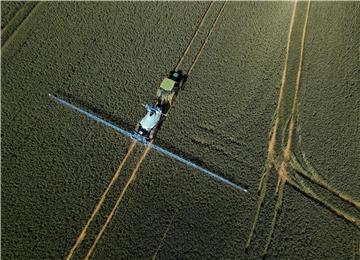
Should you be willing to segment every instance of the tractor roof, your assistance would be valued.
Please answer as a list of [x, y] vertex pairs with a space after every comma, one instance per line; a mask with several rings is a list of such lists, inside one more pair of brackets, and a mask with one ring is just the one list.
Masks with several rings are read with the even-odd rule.
[[171, 92], [174, 87], [176, 82], [168, 78], [165, 78], [162, 82], [160, 86], [161, 89]]

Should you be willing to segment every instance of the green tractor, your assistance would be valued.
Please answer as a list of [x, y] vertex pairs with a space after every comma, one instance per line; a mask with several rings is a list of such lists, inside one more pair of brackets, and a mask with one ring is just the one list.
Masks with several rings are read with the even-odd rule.
[[157, 100], [157, 104], [156, 106], [161, 108], [163, 114], [166, 114], [169, 109], [175, 100], [176, 96], [178, 93], [178, 91], [184, 87], [184, 84], [187, 78], [187, 76], [182, 73], [183, 72], [179, 70], [177, 71], [171, 71], [168, 77], [164, 79], [163, 80], [158, 89], [157, 92], [156, 96]]

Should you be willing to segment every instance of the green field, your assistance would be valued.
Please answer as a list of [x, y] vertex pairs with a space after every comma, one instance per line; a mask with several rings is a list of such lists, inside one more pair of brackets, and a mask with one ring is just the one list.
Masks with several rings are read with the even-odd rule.
[[[95, 259], [152, 259], [156, 253], [156, 259], [260, 259], [265, 255], [269, 259], [360, 259], [360, 48], [360, 2], [312, 2], [307, 13], [307, 2], [299, 2], [294, 13], [293, 2], [227, 2], [212, 31], [212, 25], [224, 2], [215, 2], [179, 69], [187, 72], [210, 31], [210, 36], [186, 83], [157, 136], [155, 142], [248, 189], [248, 193], [237, 191], [199, 172], [153, 151], [144, 160], [133, 182], [91, 257]], [[205, 1], [196, 2], [1, 2], [2, 49], [1, 54], [1, 196], [1, 259], [65, 259], [127, 151], [131, 140], [54, 102], [47, 94], [52, 93], [110, 120], [121, 127], [131, 130], [145, 112], [141, 104], [154, 101], [157, 88], [164, 75], [174, 68], [190, 42], [210, 3]], [[145, 148], [138, 144], [91, 225], [84, 239], [73, 255], [74, 259], [84, 259]], [[285, 63], [287, 64], [286, 81], [281, 85]], [[301, 56], [303, 60], [300, 75], [298, 69]], [[288, 38], [289, 28], [293, 28], [289, 43]], [[274, 150], [269, 148], [273, 136]], [[304, 45], [300, 45], [305, 30]]]

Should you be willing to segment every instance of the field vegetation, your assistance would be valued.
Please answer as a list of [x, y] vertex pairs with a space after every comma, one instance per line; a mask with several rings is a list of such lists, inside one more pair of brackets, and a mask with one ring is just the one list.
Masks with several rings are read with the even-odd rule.
[[[66, 257], [104, 259], [258, 259], [264, 256], [283, 259], [355, 259], [360, 256], [360, 190], [359, 159], [360, 144], [359, 79], [360, 3], [354, 2], [200, 2], [1, 2], [2, 48], [1, 52], [2, 198], [2, 259], [61, 259]], [[141, 103], [152, 102], [163, 75], [175, 67], [190, 73], [184, 89], [179, 94], [155, 142], [248, 189], [248, 193], [239, 192], [201, 173], [131, 141], [107, 128], [55, 103], [47, 97], [49, 93], [57, 94], [65, 99], [130, 130], [144, 113]], [[99, 211], [92, 215], [97, 204]], [[81, 233], [88, 222], [86, 233]], [[126, 155], [127, 162], [120, 164]]]

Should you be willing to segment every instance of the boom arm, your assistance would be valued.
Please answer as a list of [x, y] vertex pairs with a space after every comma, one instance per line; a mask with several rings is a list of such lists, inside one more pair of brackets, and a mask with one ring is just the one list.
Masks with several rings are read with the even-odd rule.
[[103, 124], [128, 137], [136, 139], [146, 145], [150, 145], [153, 149], [163, 154], [180, 162], [198, 170], [236, 189], [241, 191], [248, 192], [247, 190], [236, 184], [210, 171], [196, 164], [177, 155], [163, 148], [153, 144], [149, 143], [144, 143], [142, 139], [136, 138], [136, 135], [119, 127], [84, 110], [72, 104], [53, 95], [49, 94], [49, 97], [57, 102], [74, 110], [82, 114], [95, 121]]

